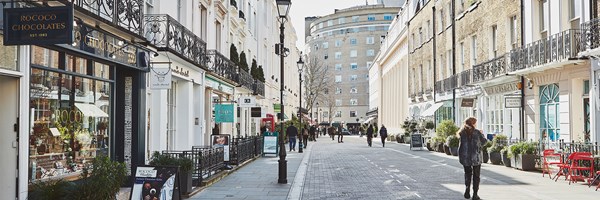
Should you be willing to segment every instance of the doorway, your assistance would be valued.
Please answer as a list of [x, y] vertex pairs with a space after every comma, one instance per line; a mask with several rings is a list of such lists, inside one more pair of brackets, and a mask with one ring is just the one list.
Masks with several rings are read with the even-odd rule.
[[[17, 179], [18, 147], [18, 137], [17, 133], [14, 129], [14, 127], [17, 122], [19, 103], [19, 78], [0, 76], [0, 93], [5, 95], [0, 95], [0, 109], [4, 113], [1, 115], [0, 126], [0, 133], [2, 140], [0, 140], [0, 161], [0, 177], [9, 178], [4, 181], [0, 181], [0, 188], [3, 188], [3, 192], [0, 192], [0, 199], [15, 199], [16, 195], [17, 185], [18, 177]], [[15, 177], [14, 179], [7, 177]]]

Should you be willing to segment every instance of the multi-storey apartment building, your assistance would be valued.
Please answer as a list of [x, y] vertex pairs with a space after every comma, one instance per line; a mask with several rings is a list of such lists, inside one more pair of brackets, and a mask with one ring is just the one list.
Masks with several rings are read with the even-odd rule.
[[319, 59], [322, 64], [329, 67], [329, 71], [334, 82], [327, 95], [334, 95], [336, 107], [331, 114], [324, 107], [319, 115], [324, 119], [329, 119], [329, 115], [332, 115], [332, 121], [344, 123], [350, 126], [357, 125], [361, 118], [366, 119], [366, 114], [368, 110], [369, 97], [369, 81], [368, 70], [372, 64], [373, 60], [379, 49], [380, 38], [389, 29], [389, 25], [398, 12], [399, 7], [387, 7], [379, 3], [378, 5], [359, 6], [345, 9], [337, 10], [332, 14], [324, 16], [306, 18], [310, 25], [306, 27], [306, 38], [308, 57]]

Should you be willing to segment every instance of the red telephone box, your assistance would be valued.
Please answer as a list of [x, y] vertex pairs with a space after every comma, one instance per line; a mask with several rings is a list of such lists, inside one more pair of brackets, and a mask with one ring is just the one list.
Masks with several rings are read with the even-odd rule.
[[269, 132], [273, 132], [275, 129], [275, 125], [274, 116], [270, 114], [266, 114], [266, 118], [262, 118], [262, 123], [267, 127]]

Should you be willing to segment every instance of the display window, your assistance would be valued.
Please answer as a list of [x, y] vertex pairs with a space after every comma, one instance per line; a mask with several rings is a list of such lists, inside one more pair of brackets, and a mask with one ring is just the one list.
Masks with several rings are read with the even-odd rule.
[[96, 62], [92, 60], [52, 50], [33, 46], [31, 52], [30, 111], [29, 156], [29, 181], [42, 180], [58, 177], [76, 179], [83, 169], [89, 165], [94, 157], [109, 154], [111, 131], [112, 89], [113, 85], [112, 76], [112, 66]]

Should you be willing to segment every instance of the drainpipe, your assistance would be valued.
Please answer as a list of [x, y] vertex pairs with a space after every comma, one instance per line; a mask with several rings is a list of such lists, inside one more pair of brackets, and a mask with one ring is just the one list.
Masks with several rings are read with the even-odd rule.
[[[451, 13], [452, 33], [452, 76], [455, 76], [456, 74], [456, 30], [455, 25], [456, 27], [455, 18], [455, 0], [452, 0], [451, 5], [452, 8]], [[453, 95], [452, 102], [452, 119], [455, 124], [456, 124], [456, 113], [457, 115], [456, 108], [456, 90], [452, 88], [452, 97]]]
[[[433, 81], [434, 85], [433, 92], [433, 97], [434, 105], [436, 102], [436, 98], [435, 83], [437, 79], [436, 60], [437, 62], [436, 47], [436, 15], [435, 17], [436, 9], [434, 5], [432, 8], [432, 29], [433, 39], [432, 43], [433, 47], [432, 49], [433, 53], [433, 64], [432, 62], [433, 68]], [[434, 114], [433, 120], [434, 124], [437, 124], [436, 120], [435, 113]]]
[[[525, 77], [521, 75], [520, 79], [521, 87], [521, 106], [520, 113], [521, 117], [520, 122], [521, 125], [520, 130], [521, 139], [524, 140], [526, 135], [525, 132], [525, 81]], [[525, 40], [524, 39], [525, 35], [523, 29], [524, 31], [524, 21], [525, 23], [524, 16], [524, 0], [520, 0], [520, 13], [521, 17], [520, 22], [521, 22], [520, 26], [521, 30], [521, 46], [522, 48], [525, 44]]]

